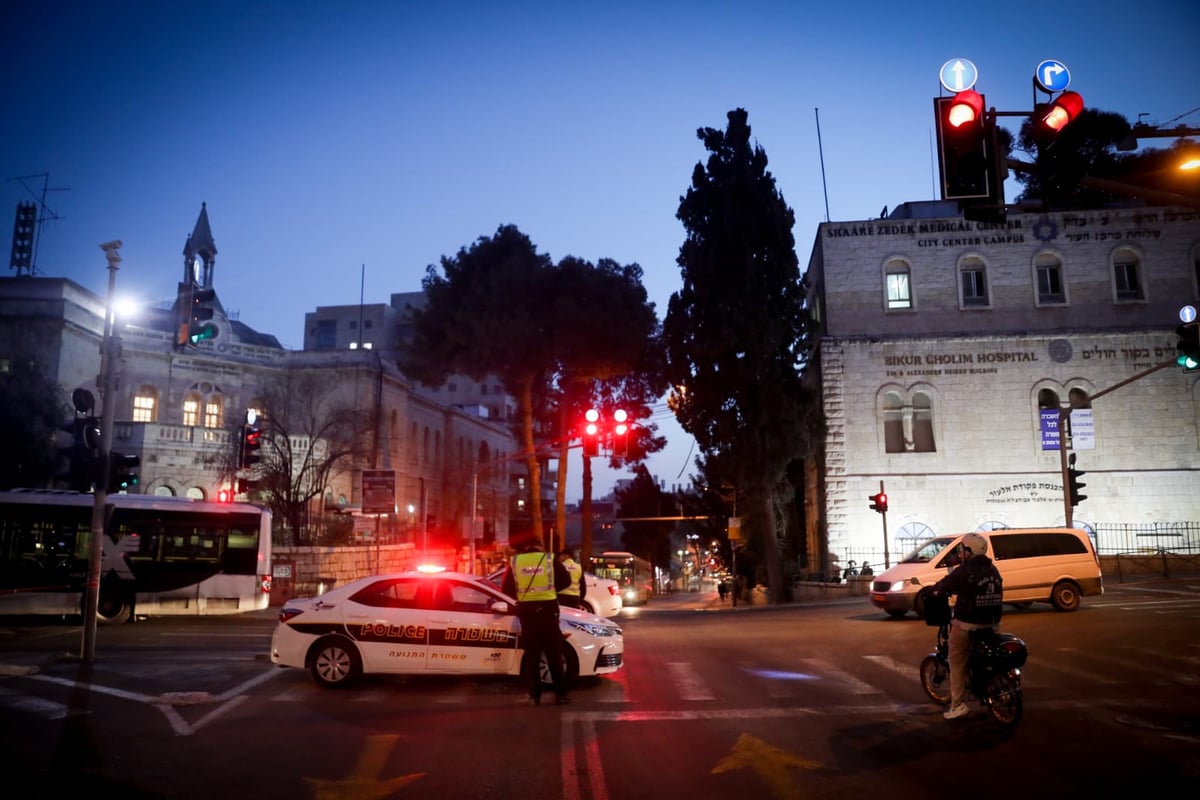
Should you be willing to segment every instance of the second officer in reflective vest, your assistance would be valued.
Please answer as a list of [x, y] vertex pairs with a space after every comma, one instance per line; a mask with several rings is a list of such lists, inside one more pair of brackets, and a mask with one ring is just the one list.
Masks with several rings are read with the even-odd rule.
[[529, 685], [529, 704], [540, 705], [542, 686], [540, 663], [544, 657], [549, 668], [557, 704], [569, 703], [561, 649], [564, 645], [559, 623], [558, 591], [569, 584], [569, 574], [552, 554], [543, 550], [536, 538], [531, 538], [512, 560], [503, 580], [503, 591], [517, 600], [517, 614], [521, 624], [520, 642], [527, 658]]
[[567, 587], [558, 591], [558, 602], [562, 605], [579, 609], [585, 609], [584, 600], [586, 592], [586, 583], [582, 566], [577, 562], [569, 549], [564, 549], [559, 554], [559, 561], [570, 577], [570, 582]]

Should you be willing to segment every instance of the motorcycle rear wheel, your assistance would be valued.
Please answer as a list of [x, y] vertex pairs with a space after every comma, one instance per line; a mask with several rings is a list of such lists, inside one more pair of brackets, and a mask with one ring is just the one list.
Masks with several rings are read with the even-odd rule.
[[999, 723], [1006, 726], [1014, 726], [1021, 720], [1023, 713], [1023, 695], [1019, 677], [1011, 676], [1007, 674], [996, 674], [991, 679], [987, 688], [989, 710], [993, 718]]
[[922, 687], [930, 699], [941, 705], [948, 705], [950, 701], [950, 670], [948, 662], [930, 654], [923, 660], [920, 666], [920, 675]]

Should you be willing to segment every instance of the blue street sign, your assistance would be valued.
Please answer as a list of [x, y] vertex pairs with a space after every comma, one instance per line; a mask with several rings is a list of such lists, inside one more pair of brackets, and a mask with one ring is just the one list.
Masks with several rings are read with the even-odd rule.
[[1179, 312], [1179, 317], [1183, 323], [1188, 324], [1196, 320], [1197, 318], [1197, 312], [1196, 308], [1190, 305], [1184, 305]]
[[939, 73], [940, 83], [946, 90], [955, 93], [971, 89], [975, 84], [978, 78], [978, 72], [976, 66], [969, 60], [961, 58], [953, 58], [943, 64]]
[[1047, 59], [1038, 64], [1035, 71], [1035, 79], [1045, 92], [1053, 93], [1066, 90], [1070, 83], [1070, 74], [1066, 65], [1059, 61], [1051, 59]]

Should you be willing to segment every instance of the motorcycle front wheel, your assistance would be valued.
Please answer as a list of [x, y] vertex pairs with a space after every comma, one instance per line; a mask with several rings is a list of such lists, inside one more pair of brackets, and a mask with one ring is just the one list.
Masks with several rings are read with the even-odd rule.
[[947, 705], [950, 700], [950, 671], [948, 662], [930, 654], [923, 660], [920, 666], [920, 675], [922, 687], [930, 699], [941, 705]]
[[989, 683], [987, 692], [989, 709], [992, 716], [996, 721], [1005, 726], [1014, 726], [1021, 720], [1023, 713], [1023, 696], [1019, 676], [1007, 674], [997, 674], [992, 677]]

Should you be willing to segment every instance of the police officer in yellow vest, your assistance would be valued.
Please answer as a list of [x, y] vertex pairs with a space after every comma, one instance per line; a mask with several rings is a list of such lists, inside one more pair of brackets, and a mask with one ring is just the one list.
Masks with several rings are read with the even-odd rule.
[[559, 561], [570, 577], [570, 582], [568, 586], [558, 592], [558, 601], [561, 605], [579, 609], [585, 609], [583, 601], [586, 593], [586, 587], [582, 566], [576, 561], [572, 552], [568, 549], [564, 549], [559, 554]]
[[542, 689], [540, 664], [543, 654], [550, 670], [557, 704], [568, 703], [561, 650], [563, 639], [559, 626], [559, 609], [557, 591], [568, 586], [569, 574], [552, 554], [543, 550], [536, 538], [529, 538], [518, 555], [514, 556], [505, 575], [502, 589], [517, 600], [517, 612], [521, 625], [520, 641], [529, 665], [529, 701], [532, 706], [540, 704]]

